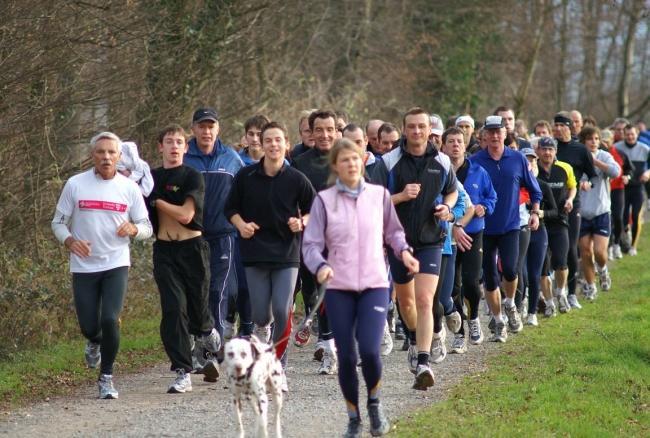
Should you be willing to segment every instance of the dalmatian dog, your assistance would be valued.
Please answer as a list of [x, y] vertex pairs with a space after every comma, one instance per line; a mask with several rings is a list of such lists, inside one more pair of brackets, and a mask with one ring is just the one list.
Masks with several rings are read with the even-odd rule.
[[244, 438], [244, 432], [242, 420], [242, 400], [246, 399], [250, 401], [257, 416], [256, 423], [256, 438], [268, 437], [267, 425], [268, 409], [268, 391], [272, 394], [276, 409], [275, 421], [276, 437], [281, 437], [281, 430], [280, 415], [283, 401], [282, 384], [284, 371], [271, 345], [262, 342], [255, 336], [251, 336], [250, 340], [242, 338], [234, 338], [225, 344], [224, 360], [229, 388], [233, 396], [233, 401], [238, 421], [240, 438]]

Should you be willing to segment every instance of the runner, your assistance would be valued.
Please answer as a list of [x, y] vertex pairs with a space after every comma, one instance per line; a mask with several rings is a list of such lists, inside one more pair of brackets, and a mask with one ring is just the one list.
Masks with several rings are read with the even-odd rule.
[[[571, 164], [576, 181], [580, 181], [579, 186], [568, 217], [569, 231], [569, 250], [567, 262], [568, 266], [568, 301], [572, 309], [580, 309], [581, 307], [575, 293], [576, 291], [578, 264], [578, 243], [581, 219], [580, 210], [580, 192], [591, 190], [592, 184], [591, 179], [596, 176], [592, 156], [583, 145], [574, 140], [571, 135], [572, 120], [569, 113], [563, 111], [556, 114], [554, 118], [553, 135], [557, 142], [557, 160]], [[562, 210], [562, 205], [558, 203], [558, 208]], [[552, 237], [548, 237], [551, 243]], [[583, 175], [587, 176], [583, 179]]]
[[383, 154], [382, 149], [379, 142], [378, 130], [384, 123], [384, 121], [377, 119], [372, 119], [367, 122], [365, 130], [368, 141], [368, 145], [367, 150], [371, 151], [375, 156], [379, 157]]
[[379, 142], [382, 154], [390, 152], [394, 148], [398, 141], [401, 135], [399, 129], [391, 123], [385, 123], [380, 126], [378, 132]]
[[543, 194], [539, 212], [540, 224], [537, 229], [531, 232], [526, 261], [526, 266], [528, 278], [528, 304], [526, 321], [526, 325], [533, 326], [538, 326], [537, 314], [540, 292], [542, 275], [548, 276], [547, 268], [548, 266], [545, 262], [548, 245], [548, 237], [545, 222], [545, 218], [554, 218], [557, 214], [557, 207], [550, 186], [538, 177], [539, 171], [537, 163], [537, 155], [533, 149], [525, 148], [521, 152], [526, 156], [532, 168], [532, 172], [536, 177]]
[[[319, 110], [312, 113], [308, 119], [315, 143], [314, 148], [298, 157], [294, 161], [293, 166], [307, 177], [316, 191], [323, 190], [328, 187], [328, 180], [330, 173], [330, 167], [328, 159], [329, 152], [333, 145], [336, 135], [336, 113], [326, 110]], [[320, 363], [318, 374], [328, 375], [337, 373], [338, 367], [333, 336], [329, 326], [325, 306], [318, 309], [318, 340], [313, 358]], [[305, 266], [301, 266], [300, 275], [302, 282], [303, 299], [310, 303], [310, 307], [316, 305], [317, 296], [316, 292], [317, 286], [314, 275]]]
[[[569, 272], [568, 268], [569, 238], [569, 214], [572, 210], [577, 191], [576, 181], [571, 166], [556, 159], [557, 147], [555, 140], [549, 137], [543, 137], [538, 140], [537, 149], [539, 174], [538, 178], [546, 183], [551, 187], [558, 212], [556, 216], [545, 216], [545, 224], [548, 234], [549, 249], [551, 256], [550, 261], [551, 267], [554, 272], [555, 286], [554, 294], [558, 302], [560, 312], [565, 313], [571, 310], [566, 291]], [[552, 296], [545, 295], [547, 307], [555, 309]], [[545, 293], [551, 292], [545, 289]]]
[[114, 361], [119, 348], [119, 317], [127, 287], [128, 270], [130, 265], [129, 236], [139, 241], [152, 235], [152, 229], [141, 192], [137, 184], [117, 172], [121, 141], [118, 136], [110, 132], [102, 132], [93, 137], [90, 142], [94, 167], [70, 178], [66, 183], [57, 204], [52, 224], [52, 230], [55, 236], [70, 252], [70, 264], [74, 303], [81, 331], [87, 342], [85, 353], [86, 364], [90, 368], [95, 368], [101, 363], [98, 381], [100, 399], [118, 399], [118, 392], [114, 386], [112, 378]]
[[406, 237], [420, 263], [420, 271], [416, 276], [410, 273], [400, 260], [388, 253], [390, 266], [398, 303], [410, 337], [410, 347], [408, 353], [409, 369], [416, 375], [413, 389], [425, 390], [434, 384], [434, 377], [429, 365], [430, 351], [432, 343], [433, 325], [432, 307], [440, 273], [440, 266], [445, 230], [443, 221], [447, 220], [458, 197], [455, 176], [448, 157], [438, 152], [433, 143], [428, 141], [431, 131], [430, 116], [420, 108], [412, 108], [403, 116], [404, 135], [394, 150], [382, 157], [375, 173], [376, 180], [389, 189], [400, 221], [405, 225]]
[[[465, 158], [465, 143], [463, 136], [464, 132], [456, 128], [449, 128], [443, 135], [443, 151], [449, 156], [458, 180], [462, 183], [472, 202], [474, 209], [467, 212], [463, 217], [457, 218], [453, 225], [452, 233], [458, 249], [456, 260], [455, 281], [453, 295], [456, 309], [461, 315], [463, 319], [468, 321], [469, 335], [469, 342], [473, 345], [479, 345], [484, 341], [478, 313], [481, 294], [479, 283], [481, 272], [483, 241], [483, 230], [485, 226], [485, 217], [493, 213], [497, 198], [491, 181], [486, 171], [480, 166], [470, 161]], [[452, 342], [452, 352], [463, 353], [467, 344], [463, 323]], [[463, 302], [467, 302], [468, 311], [466, 315], [463, 310]]]
[[301, 139], [301, 143], [294, 145], [289, 154], [292, 160], [294, 159], [303, 153], [311, 149], [314, 145], [314, 141], [311, 129], [309, 125], [308, 119], [310, 114], [317, 110], [315, 109], [311, 109], [309, 110], [304, 110], [300, 112], [298, 128], [299, 135]]
[[[330, 153], [330, 162], [337, 181], [334, 186], [319, 193], [312, 207], [310, 220], [305, 233], [303, 248], [304, 262], [317, 277], [320, 284], [328, 283], [325, 301], [337, 346], [337, 355], [340, 366], [339, 383], [346, 402], [349, 418], [346, 437], [361, 437], [362, 429], [359, 408], [357, 365], [360, 356], [363, 375], [367, 386], [367, 404], [371, 436], [380, 436], [389, 432], [390, 426], [380, 402], [380, 393], [382, 365], [379, 352], [388, 302], [388, 276], [384, 261], [384, 242], [390, 247], [389, 251], [402, 263], [411, 275], [418, 272], [418, 262], [412, 255], [388, 192], [380, 186], [365, 183], [363, 177], [363, 152], [346, 138], [336, 142]], [[328, 255], [325, 259], [322, 254], [327, 247]]]
[[[264, 155], [260, 162], [243, 168], [236, 176], [225, 209], [225, 214], [235, 226], [241, 235], [240, 248], [246, 276], [251, 292], [252, 320], [258, 327], [265, 327], [274, 322], [272, 337], [277, 357], [283, 359], [291, 330], [291, 308], [293, 301], [293, 293], [300, 263], [300, 234], [309, 218], [309, 209], [315, 194], [311, 185], [304, 175], [287, 164], [284, 157], [289, 146], [286, 129], [278, 122], [270, 122], [262, 128], [261, 136]], [[286, 391], [286, 376], [284, 376], [284, 385]], [[285, 358], [282, 365], [287, 367]]]
[[634, 166], [634, 172], [631, 179], [625, 187], [625, 196], [624, 221], [626, 232], [629, 228], [629, 219], [631, 216], [631, 233], [632, 237], [628, 254], [632, 256], [637, 255], [637, 250], [638, 238], [640, 237], [642, 220], [641, 216], [644, 199], [644, 184], [650, 180], [650, 170], [648, 164], [650, 160], [650, 146], [638, 141], [638, 132], [636, 126], [627, 123], [624, 128], [624, 139], [615, 144], [615, 147], [619, 153], [626, 155]]
[[510, 330], [515, 333], [522, 330], [522, 322], [514, 301], [518, 279], [517, 268], [519, 244], [520, 222], [519, 205], [520, 187], [524, 187], [528, 190], [532, 207], [530, 213], [529, 225], [531, 230], [536, 230], [539, 223], [538, 211], [542, 195], [539, 186], [530, 171], [528, 161], [521, 153], [505, 147], [506, 130], [501, 116], [488, 116], [484, 125], [487, 147], [471, 157], [470, 161], [483, 167], [489, 175], [497, 195], [497, 202], [493, 214], [487, 217], [483, 240], [484, 255], [482, 263], [484, 275], [487, 302], [495, 321], [494, 335], [492, 341], [503, 342], [507, 340], [506, 325], [501, 313], [501, 295], [499, 287], [499, 273], [497, 267], [497, 252], [500, 259], [504, 279], [503, 284], [505, 295], [503, 302]]
[[592, 127], [584, 127], [579, 135], [579, 141], [585, 145], [592, 155], [597, 176], [593, 179], [594, 185], [591, 191], [583, 193], [582, 206], [582, 218], [580, 234], [580, 250], [583, 273], [586, 284], [583, 289], [583, 293], [586, 299], [593, 301], [596, 297], [595, 274], [597, 270], [601, 291], [608, 291], [611, 287], [611, 280], [607, 266], [607, 251], [610, 233], [610, 213], [611, 205], [609, 185], [609, 179], [618, 177], [621, 173], [621, 169], [614, 159], [608, 152], [599, 149], [600, 143], [600, 129]]
[[[154, 189], [147, 200], [156, 240], [153, 249], [153, 265], [154, 277], [160, 293], [162, 316], [160, 327], [161, 339], [171, 363], [171, 371], [176, 372], [176, 377], [168, 389], [168, 393], [184, 393], [193, 390], [190, 373], [193, 369], [190, 334], [196, 337], [201, 346], [214, 355], [219, 351], [221, 342], [209, 309], [209, 248], [202, 236], [202, 229], [204, 193], [204, 180], [197, 171], [183, 164], [183, 157], [187, 150], [186, 133], [180, 125], [170, 125], [162, 130], [158, 137], [158, 148], [162, 156], [162, 167], [153, 170]], [[215, 380], [219, 377], [217, 365], [211, 360], [206, 362], [203, 371], [208, 379]]]

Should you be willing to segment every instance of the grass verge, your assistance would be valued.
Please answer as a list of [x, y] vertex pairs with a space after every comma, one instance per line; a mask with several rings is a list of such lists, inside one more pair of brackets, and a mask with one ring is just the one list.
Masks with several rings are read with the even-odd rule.
[[[0, 363], [0, 406], [5, 410], [16, 407], [31, 401], [44, 399], [48, 397], [68, 394], [80, 385], [96, 380], [98, 371], [86, 368], [83, 353], [85, 342], [80, 336], [78, 339], [60, 342], [46, 349], [32, 350], [14, 356], [11, 361]], [[122, 320], [120, 351], [115, 362], [116, 371], [122, 373], [138, 371], [151, 364], [158, 363], [166, 358], [160, 339], [158, 330], [160, 319], [159, 314], [148, 319]]]
[[[509, 436], [523, 434], [527, 436], [650, 436], [650, 271], [647, 267], [649, 248], [645, 245], [636, 257], [626, 257], [617, 263], [612, 272], [614, 288], [609, 292], [601, 293], [594, 303], [583, 302], [583, 309], [549, 320], [540, 318], [540, 328], [524, 328], [522, 333], [510, 337], [507, 343], [487, 359], [487, 372], [468, 377], [451, 391], [447, 400], [399, 421], [395, 435], [400, 437], [431, 436]], [[644, 233], [644, 243], [650, 239], [649, 233]]]

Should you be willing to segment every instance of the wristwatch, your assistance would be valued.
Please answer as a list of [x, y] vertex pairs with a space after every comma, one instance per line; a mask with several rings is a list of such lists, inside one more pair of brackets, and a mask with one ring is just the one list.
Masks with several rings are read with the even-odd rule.
[[460, 223], [457, 222], [452, 225], [455, 227], [464, 228], [464, 225]]

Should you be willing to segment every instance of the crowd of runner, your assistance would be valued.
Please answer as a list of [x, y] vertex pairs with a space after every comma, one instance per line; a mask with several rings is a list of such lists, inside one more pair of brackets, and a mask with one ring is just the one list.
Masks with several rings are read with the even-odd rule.
[[[313, 340], [318, 375], [337, 374], [349, 417], [345, 437], [361, 436], [358, 366], [367, 385], [367, 410], [371, 435], [380, 437], [391, 428], [380, 403], [382, 357], [404, 350], [405, 366], [414, 376], [414, 390], [425, 390], [434, 385], [433, 365], [443, 362], [449, 352], [461, 354], [486, 340], [505, 343], [509, 335], [539, 324], [538, 315], [549, 318], [581, 309], [580, 300], [592, 301], [612, 287], [607, 261], [636, 255], [650, 170], [650, 134], [644, 125], [619, 118], [605, 128], [576, 111], [556, 113], [552, 121], [540, 120], [529, 130], [510, 107], [499, 107], [481, 123], [466, 113], [445, 120], [418, 107], [407, 110], [399, 124], [375, 119], [356, 125], [344, 113], [318, 109], [302, 111], [297, 125], [301, 143], [291, 146], [286, 126], [259, 114], [246, 120], [240, 143], [232, 147], [221, 143], [218, 111], [202, 107], [193, 114], [190, 136], [180, 124], [163, 128], [157, 139], [162, 165], [152, 170], [139, 156], [136, 146], [107, 131], [90, 140], [94, 168], [68, 179], [58, 203], [52, 225], [55, 237], [69, 249], [75, 306], [81, 331], [87, 341], [85, 356], [88, 367], [100, 367], [99, 397], [118, 398], [112, 378], [113, 364], [119, 345], [119, 321], [130, 265], [129, 238], [145, 239], [154, 234], [153, 265], [162, 308], [161, 338], [175, 375], [167, 392], [182, 393], [192, 390], [191, 372], [202, 373], [206, 381], [217, 381], [224, 342], [235, 336], [255, 336], [273, 344], [283, 367], [287, 367], [289, 342], [303, 349]], [[481, 299], [490, 320], [485, 327], [479, 317]], [[302, 294], [303, 309], [295, 309], [297, 295]], [[294, 327], [294, 312], [304, 314]], [[289, 390], [285, 374], [282, 389]], [[404, 342], [394, 350], [394, 341]]]

